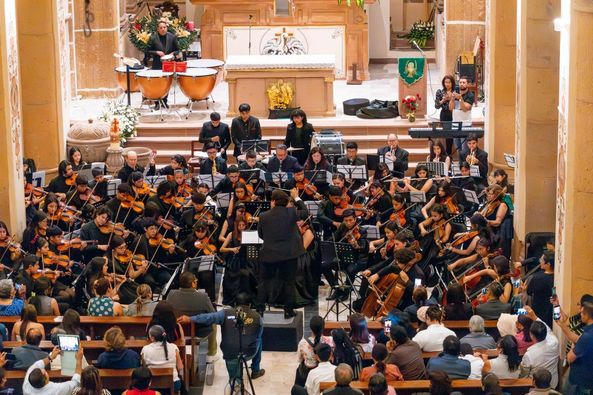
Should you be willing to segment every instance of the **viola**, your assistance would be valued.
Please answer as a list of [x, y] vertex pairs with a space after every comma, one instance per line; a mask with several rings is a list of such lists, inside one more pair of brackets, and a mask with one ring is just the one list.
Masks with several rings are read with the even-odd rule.
[[200, 213], [196, 213], [194, 216], [194, 221], [197, 222], [202, 221], [210, 223], [213, 219], [213, 215], [211, 211], [209, 210], [204, 210]]
[[125, 209], [131, 209], [135, 212], [139, 214], [143, 213], [145, 206], [143, 202], [141, 201], [136, 200], [135, 198], [131, 196], [127, 196], [125, 200], [121, 201], [121, 207]]
[[70, 186], [74, 186], [76, 181], [77, 174], [78, 173], [74, 172], [73, 173], [70, 177], [66, 177], [65, 180], [66, 185]]
[[[57, 246], [58, 251], [63, 252], [67, 251], [70, 249], [78, 249], [82, 248], [83, 242], [79, 239], [73, 239], [71, 240], [67, 240], [63, 241], [58, 245]], [[87, 245], [98, 244], [98, 240], [85, 240], [84, 243]]]
[[192, 190], [191, 186], [184, 182], [180, 185], [178, 183], [176, 190], [176, 195], [186, 198], [190, 198], [192, 194]]
[[148, 241], [149, 245], [153, 247], [159, 247], [159, 246], [166, 250], [170, 249], [171, 247], [175, 247], [175, 249], [184, 254], [186, 253], [186, 250], [176, 245], [173, 239], [167, 238], [166, 238], [162, 235], [160, 233], [156, 233], [158, 234], [154, 237], [149, 238]]
[[459, 213], [459, 209], [457, 204], [454, 202], [453, 197], [449, 196], [450, 197], [446, 197], [442, 202], [441, 200], [441, 204], [445, 206], [450, 214], [455, 214], [455, 215]]
[[105, 224], [106, 225], [99, 226], [99, 231], [103, 234], [112, 234], [112, 233], [119, 236], [123, 236], [124, 235], [126, 230], [125, 226], [121, 223], [114, 223], [110, 221]]
[[42, 261], [44, 265], [50, 266], [55, 265], [63, 268], [67, 268], [69, 267], [71, 262], [69, 257], [66, 255], [58, 255], [54, 253], [50, 250], [48, 253], [42, 256]]
[[194, 246], [198, 251], [202, 251], [204, 255], [211, 255], [216, 254], [217, 250], [216, 246], [210, 243], [210, 237], [205, 237], [200, 240], [196, 240], [194, 244]]
[[162, 219], [160, 223], [160, 226], [167, 230], [173, 230], [176, 232], [177, 232], [181, 229], [180, 228], [174, 221], [167, 219]]
[[252, 187], [251, 183], [246, 182], [241, 176], [236, 183], [232, 183], [232, 189], [234, 190], [235, 187], [237, 183], [241, 183], [245, 184], [246, 188], [246, 190], [250, 196], [251, 195], [254, 193], [253, 185]]
[[65, 222], [71, 222], [79, 217], [83, 213], [72, 206], [64, 206], [57, 210], [53, 215], [49, 215], [50, 221], [56, 221], [61, 220]]

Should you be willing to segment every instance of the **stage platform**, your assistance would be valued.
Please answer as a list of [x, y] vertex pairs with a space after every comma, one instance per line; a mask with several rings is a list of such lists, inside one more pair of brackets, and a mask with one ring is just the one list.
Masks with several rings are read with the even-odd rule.
[[[434, 108], [434, 93], [440, 88], [441, 78], [435, 64], [429, 64], [428, 78], [430, 82], [421, 99], [428, 100], [428, 117], [411, 123], [406, 119], [401, 118], [369, 120], [343, 114], [342, 101], [353, 98], [363, 98], [385, 100], [396, 100], [398, 96], [397, 64], [372, 64], [370, 67], [371, 79], [360, 85], [347, 85], [345, 81], [334, 81], [334, 101], [336, 105], [336, 117], [313, 117], [309, 118], [316, 131], [331, 129], [343, 132], [346, 141], [357, 141], [360, 155], [376, 152], [377, 148], [386, 144], [387, 133], [396, 133], [400, 139], [400, 145], [410, 152], [410, 169], [414, 168], [417, 162], [425, 160], [428, 153], [428, 144], [426, 139], [411, 139], [408, 135], [408, 127], [426, 127], [428, 123], [438, 119], [438, 112]], [[171, 90], [169, 102], [173, 111], [165, 116], [162, 123], [158, 112], [152, 111], [146, 106], [142, 109], [137, 135], [129, 140], [125, 146], [138, 146], [149, 147], [157, 150], [157, 163], [162, 164], [168, 163], [170, 156], [179, 153], [189, 158], [191, 141], [197, 140], [201, 125], [208, 120], [210, 112], [218, 110], [224, 121], [230, 125], [231, 120], [226, 115], [228, 107], [227, 83], [223, 82], [216, 86], [212, 94], [215, 101], [194, 103], [192, 112], [186, 120], [187, 111], [185, 107], [187, 99], [177, 87]], [[83, 121], [90, 118], [97, 118], [108, 99], [86, 99], [72, 102], [70, 108], [71, 122]], [[284, 119], [276, 120], [260, 119], [263, 137], [272, 140], [272, 147], [284, 139], [288, 120]], [[483, 126], [483, 106], [479, 103], [472, 111], [473, 123], [477, 126]], [[138, 92], [132, 95], [132, 106], [139, 109], [141, 97]]]

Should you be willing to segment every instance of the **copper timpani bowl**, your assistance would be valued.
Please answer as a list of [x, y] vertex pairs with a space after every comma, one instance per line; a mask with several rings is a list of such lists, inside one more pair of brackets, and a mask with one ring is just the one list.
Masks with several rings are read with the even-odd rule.
[[151, 100], [157, 100], [167, 96], [173, 81], [173, 73], [169, 72], [164, 72], [160, 70], [144, 70], [136, 74], [136, 78], [139, 84], [140, 90], [144, 98]]
[[188, 68], [186, 73], [177, 73], [178, 83], [181, 90], [185, 96], [194, 101], [207, 99], [210, 95], [215, 86], [217, 70], [209, 68]]
[[193, 59], [187, 61], [187, 65], [188, 69], [191, 68], [211, 68], [217, 70], [216, 82], [217, 86], [224, 78], [224, 68], [225, 62], [221, 60], [215, 59]]
[[[127, 85], [126, 66], [120, 66], [115, 68], [118, 85], [126, 94], [127, 92]], [[130, 92], [140, 92], [140, 87], [138, 82], [135, 78], [135, 74], [141, 71], [146, 70], [145, 68], [141, 69], [130, 69]]]

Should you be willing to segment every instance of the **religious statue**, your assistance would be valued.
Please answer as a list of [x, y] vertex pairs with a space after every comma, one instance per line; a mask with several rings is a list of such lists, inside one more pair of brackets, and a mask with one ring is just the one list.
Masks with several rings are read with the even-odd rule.
[[111, 126], [109, 134], [110, 138], [110, 142], [112, 147], [117, 145], [119, 148], [120, 144], [120, 140], [121, 132], [119, 126], [119, 121], [118, 119], [114, 117], [111, 122]]
[[278, 80], [275, 84], [273, 84], [267, 89], [267, 93], [269, 104], [269, 109], [284, 109], [288, 108], [291, 104], [293, 100], [294, 95], [294, 91], [290, 83], [286, 83], [282, 80]]

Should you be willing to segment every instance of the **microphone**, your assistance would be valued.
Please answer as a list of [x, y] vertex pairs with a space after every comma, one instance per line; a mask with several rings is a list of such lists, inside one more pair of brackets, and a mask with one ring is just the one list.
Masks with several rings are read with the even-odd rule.
[[424, 56], [422, 57], [426, 57], [426, 56], [424, 52], [419, 46], [415, 40], [410, 41], [412, 42], [412, 43], [419, 52]]

